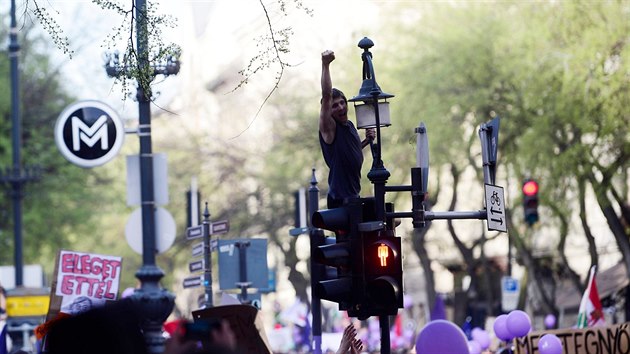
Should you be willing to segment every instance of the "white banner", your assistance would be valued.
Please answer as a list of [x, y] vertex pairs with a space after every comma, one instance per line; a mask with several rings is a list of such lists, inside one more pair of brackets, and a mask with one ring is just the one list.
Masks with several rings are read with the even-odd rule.
[[83, 253], [63, 250], [60, 252], [57, 273], [55, 294], [62, 297], [61, 311], [67, 313], [74, 314], [82, 312], [92, 307], [101, 305], [107, 300], [116, 300], [119, 288], [120, 277], [122, 268], [122, 257]]

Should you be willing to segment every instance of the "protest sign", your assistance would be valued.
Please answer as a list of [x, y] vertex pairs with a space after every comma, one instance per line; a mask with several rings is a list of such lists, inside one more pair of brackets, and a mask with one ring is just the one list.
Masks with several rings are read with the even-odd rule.
[[518, 338], [514, 340], [514, 354], [539, 354], [541, 353], [538, 343], [541, 337], [546, 334], [554, 334], [560, 339], [563, 349], [563, 354], [580, 354], [584, 353], [611, 354], [630, 354], [630, 323], [623, 323], [610, 326], [595, 327], [591, 327], [583, 329], [568, 329], [550, 330], [533, 332], [522, 338]]
[[74, 314], [84, 311], [92, 307], [100, 305], [109, 300], [116, 300], [119, 288], [120, 276], [122, 265], [122, 258], [120, 257], [61, 250], [56, 261], [54, 281], [51, 293], [51, 308], [53, 303], [57, 306], [53, 310]]

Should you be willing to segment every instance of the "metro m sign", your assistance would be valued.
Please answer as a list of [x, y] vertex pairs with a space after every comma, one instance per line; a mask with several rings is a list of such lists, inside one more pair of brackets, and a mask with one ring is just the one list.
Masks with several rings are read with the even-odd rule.
[[55, 128], [55, 141], [62, 155], [70, 162], [84, 168], [89, 168], [101, 165], [112, 159], [118, 152], [123, 143], [124, 133], [124, 128], [116, 112], [104, 103], [97, 101], [81, 101], [68, 106], [58, 117]]
[[85, 143], [88, 147], [92, 148], [100, 139], [100, 150], [107, 150], [109, 147], [108, 133], [106, 123], [107, 119], [107, 115], [101, 115], [92, 126], [86, 125], [81, 119], [76, 116], [72, 116], [71, 121], [72, 137], [73, 151], [80, 151], [81, 146], [81, 142]]

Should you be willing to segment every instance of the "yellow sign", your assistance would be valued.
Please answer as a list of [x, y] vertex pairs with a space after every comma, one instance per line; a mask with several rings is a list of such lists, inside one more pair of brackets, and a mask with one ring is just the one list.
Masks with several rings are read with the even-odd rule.
[[44, 316], [47, 314], [49, 306], [49, 295], [34, 295], [30, 296], [9, 296], [7, 299], [7, 315], [10, 317], [33, 316]]

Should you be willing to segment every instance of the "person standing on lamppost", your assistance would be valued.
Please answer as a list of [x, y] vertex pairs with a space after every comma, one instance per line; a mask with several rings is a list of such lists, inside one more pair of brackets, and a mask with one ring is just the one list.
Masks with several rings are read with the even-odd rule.
[[322, 53], [322, 68], [321, 83], [322, 93], [319, 123], [319, 139], [324, 159], [329, 169], [328, 183], [329, 187], [327, 199], [327, 208], [333, 208], [341, 206], [346, 198], [353, 197], [359, 197], [360, 189], [361, 169], [363, 161], [362, 149], [370, 143], [375, 137], [375, 130], [371, 128], [366, 130], [366, 139], [361, 141], [357, 130], [347, 116], [348, 110], [347, 100], [343, 92], [333, 87], [330, 72], [330, 63], [336, 58], [333, 51], [327, 50]]

